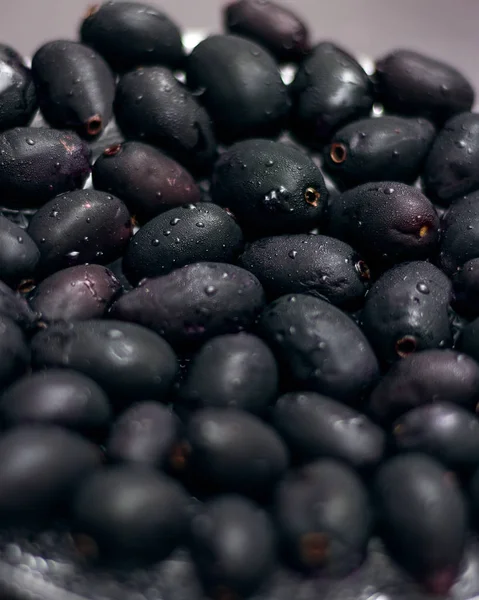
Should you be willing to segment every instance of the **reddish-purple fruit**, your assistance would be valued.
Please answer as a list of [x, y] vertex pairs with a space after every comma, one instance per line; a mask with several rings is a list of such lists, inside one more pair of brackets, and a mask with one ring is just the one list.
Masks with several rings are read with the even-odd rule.
[[2, 197], [2, 204], [15, 208], [37, 207], [61, 193], [74, 190], [83, 186], [90, 172], [90, 148], [75, 133], [44, 128], [18, 127], [7, 131], [0, 135], [0, 158], [2, 165], [0, 172], [0, 193]]
[[224, 12], [225, 26], [229, 32], [251, 39], [268, 49], [279, 61], [294, 62], [302, 60], [306, 54], [310, 53], [311, 47], [308, 30], [305, 23], [300, 20], [296, 14], [279, 4], [265, 0], [236, 0], [225, 7]]
[[33, 217], [27, 231], [39, 247], [41, 256], [39, 267], [44, 274], [49, 274], [64, 268], [88, 262], [99, 263], [108, 263], [121, 255], [132, 234], [132, 224], [128, 210], [121, 200], [104, 192], [92, 190], [80, 190], [56, 197], [41, 208]]
[[94, 188], [113, 194], [123, 200], [136, 220], [141, 223], [148, 221], [159, 214], [180, 205], [199, 202], [201, 198], [200, 190], [190, 173], [181, 165], [156, 148], [140, 142], [130, 141], [109, 146], [95, 162], [92, 173]]
[[90, 265], [79, 265], [61, 270], [44, 279], [35, 289], [30, 299], [30, 304], [42, 322], [84, 320], [102, 317], [111, 303], [121, 291], [121, 285], [110, 270], [100, 265], [92, 264]]

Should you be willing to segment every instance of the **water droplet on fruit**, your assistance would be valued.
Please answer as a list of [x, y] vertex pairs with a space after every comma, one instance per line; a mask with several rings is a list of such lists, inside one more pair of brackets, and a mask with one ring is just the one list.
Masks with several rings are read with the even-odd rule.
[[204, 290], [206, 295], [209, 296], [213, 296], [215, 293], [216, 295], [217, 290], [214, 286], [210, 285], [209, 285], [204, 288]]
[[426, 295], [430, 293], [430, 291], [427, 285], [423, 282], [419, 282], [416, 287], [417, 291], [418, 291], [421, 293]]
[[460, 140], [456, 141], [456, 146], [460, 148], [464, 148], [466, 146], [466, 142], [463, 140]]
[[160, 240], [158, 239], [154, 239], [151, 241], [151, 245], [156, 247], [159, 246], [160, 242]]
[[270, 159], [270, 161], [269, 159], [266, 163], [266, 167], [270, 167], [274, 165], [274, 161]]
[[19, 236], [18, 235], [17, 239], [20, 244], [24, 243], [23, 242], [23, 237]]
[[51, 210], [50, 217], [55, 218], [58, 216], [59, 212], [58, 210], [53, 210], [52, 212]]
[[291, 250], [288, 254], [288, 256], [292, 259], [294, 259], [297, 255], [297, 251], [295, 250]]
[[180, 222], [180, 219], [178, 218], [174, 218], [170, 220], [170, 225], [174, 226]]
[[29, 138], [27, 138], [26, 141], [27, 144], [32, 146], [35, 145], [35, 141], [33, 139]]
[[384, 191], [384, 194], [389, 195], [393, 194], [395, 190], [393, 189], [395, 188], [388, 187], [390, 188], [386, 188], [382, 191]]
[[79, 256], [80, 252], [78, 251], [72, 251], [68, 253], [67, 254], [66, 256], [70, 258], [77, 258]]
[[163, 234], [166, 238], [167, 237], [171, 234], [171, 231], [169, 230], [165, 230], [164, 232], [163, 230]]
[[113, 339], [118, 339], [123, 337], [124, 336], [123, 332], [117, 329], [110, 329], [112, 330], [108, 330], [106, 334], [108, 338]]

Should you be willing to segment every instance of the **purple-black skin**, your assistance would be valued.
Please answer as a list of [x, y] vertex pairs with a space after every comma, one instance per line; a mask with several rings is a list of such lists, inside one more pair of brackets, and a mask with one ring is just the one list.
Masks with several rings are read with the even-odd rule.
[[149, 4], [130, 2], [105, 2], [90, 9], [81, 25], [80, 32], [82, 42], [94, 48], [110, 65], [112, 69], [121, 72], [128, 71], [138, 67], [150, 65], [164, 65], [173, 69], [181, 67], [184, 59], [184, 52], [180, 30], [175, 23], [155, 7]]
[[30, 364], [31, 352], [27, 340], [23, 332], [17, 324], [8, 317], [0, 315], [0, 355], [1, 359], [0, 368], [0, 391], [25, 373]]
[[225, 7], [223, 16], [225, 27], [230, 33], [248, 38], [265, 47], [281, 62], [299, 62], [312, 50], [308, 30], [305, 23], [293, 12], [281, 5], [267, 0], [236, 0]]
[[455, 403], [464, 408], [473, 411], [479, 400], [479, 365], [470, 357], [457, 351], [448, 349], [432, 349], [414, 353], [393, 365], [390, 369], [382, 378], [371, 394], [368, 404], [368, 412], [374, 416], [375, 420], [388, 424], [408, 411], [424, 405], [437, 402], [450, 403]]
[[111, 310], [111, 316], [116, 319], [135, 322], [153, 329], [175, 347], [196, 346], [210, 338], [218, 335], [238, 332], [252, 327], [265, 302], [263, 287], [254, 275], [239, 267], [230, 264], [199, 262], [182, 267], [164, 276], [144, 280], [137, 288], [125, 294], [114, 303]]
[[2, 131], [16, 127], [28, 125], [32, 120], [37, 107], [37, 101], [35, 87], [30, 70], [26, 67], [22, 58], [14, 49], [1, 43], [0, 45], [0, 71], [2, 82], [2, 87], [0, 93], [0, 131]]
[[97, 446], [74, 433], [59, 427], [44, 425], [24, 425], [6, 432], [0, 439], [0, 476], [2, 483], [0, 494], [0, 523], [7, 525], [17, 523], [23, 527], [27, 525], [44, 525], [46, 519], [58, 517], [61, 511], [71, 500], [78, 484], [90, 473], [99, 468], [101, 464], [101, 452]]
[[458, 113], [470, 110], [474, 101], [474, 91], [469, 81], [458, 71], [452, 66], [414, 51], [398, 49], [381, 58], [376, 65], [375, 79], [377, 84], [378, 98], [388, 111], [395, 113], [428, 118], [441, 125], [447, 119]]
[[14, 286], [25, 280], [33, 277], [40, 257], [39, 249], [28, 233], [7, 218], [0, 216], [0, 280]]
[[88, 46], [75, 42], [59, 40], [46, 43], [34, 55], [32, 61], [32, 72], [36, 87], [40, 109], [47, 122], [53, 127], [60, 129], [73, 129], [83, 138], [90, 139], [97, 137], [104, 131], [113, 114], [113, 103], [115, 95], [115, 79], [109, 67], [100, 55]]
[[447, 207], [456, 200], [479, 189], [479, 177], [477, 167], [479, 159], [479, 115], [475, 113], [464, 112], [448, 120], [434, 142], [425, 164], [422, 177], [425, 192], [430, 199], [440, 205]]
[[463, 496], [454, 479], [438, 462], [422, 454], [411, 453], [391, 459], [380, 468], [374, 486], [379, 531], [388, 549], [400, 565], [408, 571], [432, 594], [446, 596], [458, 575], [465, 544], [467, 523], [466, 507]]
[[120, 283], [109, 269], [103, 266], [94, 264], [80, 265], [60, 270], [46, 278], [37, 285], [29, 299], [30, 305], [37, 314], [40, 320], [44, 322], [84, 320], [103, 317], [112, 301], [118, 296], [122, 289]]
[[26, 375], [16, 380], [0, 397], [0, 418], [9, 428], [27, 424], [57, 425], [77, 432], [96, 440], [103, 436], [110, 423], [111, 411], [107, 395], [93, 380], [78, 372], [66, 369], [49, 369]]
[[108, 147], [96, 161], [92, 170], [93, 184], [95, 188], [115, 195], [125, 202], [131, 213], [139, 223], [143, 223], [170, 209], [180, 205], [199, 202], [201, 198], [200, 190], [191, 174], [181, 165], [156, 148], [140, 142], [130, 141]]
[[84, 263], [109, 263], [121, 255], [132, 234], [132, 224], [128, 210], [121, 200], [104, 192], [88, 189], [74, 191], [57, 197], [40, 208], [30, 222], [28, 232], [40, 249], [41, 256], [39, 266], [40, 271], [46, 275], [71, 266]]
[[20, 293], [15, 292], [8, 286], [4, 282], [0, 281], [0, 316], [12, 320], [19, 326], [24, 329], [28, 329], [34, 326], [37, 319], [37, 314], [36, 316], [25, 299]]
[[479, 258], [475, 258], [466, 262], [459, 270], [455, 272], [452, 278], [455, 296], [453, 304], [454, 309], [460, 314], [470, 319], [478, 318], [479, 314]]
[[0, 134], [0, 155], [3, 163], [0, 173], [0, 192], [3, 204], [13, 208], [38, 207], [59, 194], [81, 188], [84, 184], [90, 172], [90, 162], [91, 152], [87, 144], [72, 132], [43, 128], [18, 127]]
[[369, 115], [373, 104], [373, 91], [371, 82], [368, 76], [356, 60], [342, 49], [328, 42], [323, 42], [315, 47], [312, 52], [301, 64], [294, 80], [290, 87], [290, 91], [293, 102], [291, 125], [293, 133], [302, 141], [313, 148], [320, 149], [328, 142], [335, 131], [350, 122]]
[[142, 141], [158, 147], [190, 170], [200, 173], [209, 172], [216, 157], [216, 145], [210, 118], [204, 108], [198, 103], [197, 99], [183, 84], [178, 81], [170, 70], [164, 67], [145, 67], [139, 68], [124, 75], [119, 80], [114, 108], [117, 124], [127, 138]]

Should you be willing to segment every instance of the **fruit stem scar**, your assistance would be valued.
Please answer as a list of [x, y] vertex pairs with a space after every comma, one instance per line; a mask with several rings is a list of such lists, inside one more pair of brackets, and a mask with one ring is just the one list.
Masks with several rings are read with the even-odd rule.
[[332, 143], [330, 151], [330, 157], [333, 162], [337, 164], [343, 163], [346, 159], [347, 155], [347, 151], [345, 145], [341, 143], [336, 142]]
[[419, 237], [423, 238], [428, 232], [429, 230], [429, 226], [425, 225], [424, 225], [420, 228], [419, 233]]
[[86, 127], [88, 135], [96, 135], [101, 131], [102, 127], [102, 119], [100, 115], [96, 114], [89, 118], [87, 122], [87, 127]]
[[356, 262], [355, 266], [356, 270], [363, 279], [369, 280], [371, 276], [370, 270], [368, 266], [363, 260], [360, 260]]
[[400, 357], [404, 358], [415, 351], [417, 347], [417, 343], [416, 338], [410, 335], [407, 335], [402, 338], [396, 341], [395, 348], [396, 352]]
[[329, 540], [327, 535], [323, 533], [307, 533], [301, 537], [300, 543], [302, 559], [308, 566], [315, 567], [323, 565], [329, 553]]
[[118, 143], [113, 145], [106, 148], [103, 153], [106, 156], [114, 156], [119, 153], [122, 147], [122, 143]]
[[307, 203], [313, 207], [317, 207], [318, 206], [321, 195], [315, 188], [309, 187], [308, 187], [304, 193], [304, 197]]

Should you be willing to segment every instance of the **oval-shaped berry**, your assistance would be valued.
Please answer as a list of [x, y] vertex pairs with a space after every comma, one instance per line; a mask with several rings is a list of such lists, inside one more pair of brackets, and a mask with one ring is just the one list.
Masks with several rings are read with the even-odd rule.
[[16, 127], [28, 125], [32, 120], [37, 107], [37, 100], [34, 83], [31, 72], [25, 65], [23, 59], [17, 51], [6, 45], [0, 43], [0, 70], [2, 74], [2, 84], [0, 92], [0, 131], [6, 130]]

